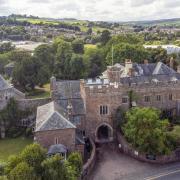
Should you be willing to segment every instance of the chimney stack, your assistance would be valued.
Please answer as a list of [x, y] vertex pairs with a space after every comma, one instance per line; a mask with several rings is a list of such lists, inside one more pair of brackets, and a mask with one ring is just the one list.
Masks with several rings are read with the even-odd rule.
[[173, 70], [174, 68], [174, 59], [175, 58], [171, 57], [169, 65]]
[[130, 68], [131, 70], [133, 67], [133, 65], [131, 59], [126, 59], [125, 62], [125, 69], [128, 74]]

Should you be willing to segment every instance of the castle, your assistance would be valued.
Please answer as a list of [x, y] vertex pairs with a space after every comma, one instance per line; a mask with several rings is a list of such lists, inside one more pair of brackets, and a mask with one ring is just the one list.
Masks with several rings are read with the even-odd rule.
[[133, 63], [131, 60], [126, 60], [124, 64], [116, 64], [112, 66], [108, 66], [106, 71], [102, 73], [102, 75], [94, 79], [81, 80], [77, 81], [59, 81], [54, 77], [51, 78], [51, 94], [52, 102], [42, 106], [38, 107], [35, 131], [35, 140], [47, 148], [54, 144], [64, 144], [70, 151], [77, 150], [83, 153], [84, 143], [84, 137], [91, 137], [96, 142], [101, 143], [113, 141], [115, 133], [114, 115], [119, 107], [127, 111], [131, 106], [148, 107], [154, 107], [166, 111], [171, 115], [180, 115], [180, 73], [174, 70], [161, 62], [156, 63], [149, 63], [146, 61], [142, 64]]

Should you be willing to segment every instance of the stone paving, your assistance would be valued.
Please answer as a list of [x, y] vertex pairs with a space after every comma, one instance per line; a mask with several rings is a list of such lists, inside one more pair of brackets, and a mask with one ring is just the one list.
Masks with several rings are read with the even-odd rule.
[[175, 168], [180, 167], [180, 163], [176, 163], [165, 165], [161, 165], [151, 164], [140, 162], [119, 152], [117, 149], [113, 148], [109, 145], [104, 145], [99, 149], [98, 150], [98, 160], [91, 177], [90, 176], [90, 180], [139, 180], [143, 179], [142, 180], [160, 173], [175, 169]]

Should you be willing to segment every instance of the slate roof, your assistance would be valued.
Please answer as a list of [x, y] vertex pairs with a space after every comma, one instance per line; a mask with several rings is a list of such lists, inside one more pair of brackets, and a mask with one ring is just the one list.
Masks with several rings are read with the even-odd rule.
[[49, 155], [53, 155], [59, 153], [67, 153], [68, 150], [67, 147], [62, 144], [57, 144], [55, 145], [51, 145], [49, 149], [47, 154]]
[[73, 114], [76, 115], [80, 115], [85, 114], [84, 103], [82, 97], [81, 99], [80, 90], [80, 81], [78, 80], [73, 80], [71, 81], [57, 81], [57, 88], [58, 96], [55, 100], [59, 105], [60, 106], [66, 111], [67, 111], [68, 101], [70, 100], [71, 103], [73, 107]]
[[140, 64], [134, 63], [133, 66], [136, 72], [138, 72], [138, 75], [148, 76], [161, 74], [162, 76], [162, 74], [165, 75], [175, 74], [177, 72], [163, 63], [162, 62], [158, 62], [156, 65], [156, 63], [144, 64]]
[[0, 74], [0, 90], [2, 90], [6, 89], [11, 88], [11, 85], [9, 84], [8, 83]]
[[[81, 115], [85, 114], [84, 103], [82, 99], [80, 98], [76, 98], [78, 99], [70, 99], [70, 101], [72, 105], [73, 109], [72, 107], [73, 113], [75, 115]], [[62, 99], [55, 101], [66, 111], [67, 111], [68, 101], [68, 99]]]
[[42, 106], [39, 106], [37, 109], [36, 126], [35, 132], [36, 131], [42, 131], [55, 130], [60, 129], [77, 128], [71, 122], [67, 120], [65, 113], [54, 101]]
[[80, 81], [78, 80], [75, 80], [71, 81], [57, 81], [57, 90], [60, 95], [64, 98], [78, 98], [82, 97], [80, 95]]
[[148, 76], [136, 76], [128, 77], [120, 78], [120, 82], [123, 84], [141, 83], [150, 83], [155, 82], [153, 83], [160, 82], [171, 82], [177, 80], [175, 79], [180, 80], [180, 74], [178, 73], [174, 73], [176, 74], [165, 75], [167, 74], [159, 74]]

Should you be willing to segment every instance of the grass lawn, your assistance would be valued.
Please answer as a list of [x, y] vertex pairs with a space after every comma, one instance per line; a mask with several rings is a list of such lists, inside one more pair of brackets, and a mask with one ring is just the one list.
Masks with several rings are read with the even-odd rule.
[[33, 143], [33, 139], [22, 137], [17, 137], [19, 138], [15, 138], [9, 139], [11, 138], [1, 139], [0, 142], [0, 162], [6, 162], [9, 156], [12, 155], [16, 155], [21, 152], [24, 147], [29, 144]]
[[26, 97], [30, 99], [43, 98], [49, 98], [50, 96], [50, 84], [48, 84], [44, 85], [41, 89], [41, 87], [36, 87], [33, 91], [29, 92], [28, 92]]

